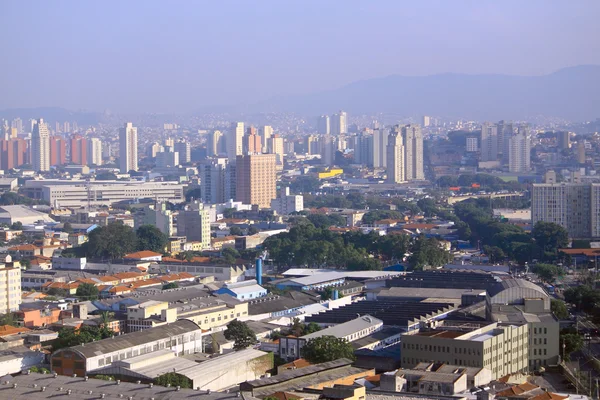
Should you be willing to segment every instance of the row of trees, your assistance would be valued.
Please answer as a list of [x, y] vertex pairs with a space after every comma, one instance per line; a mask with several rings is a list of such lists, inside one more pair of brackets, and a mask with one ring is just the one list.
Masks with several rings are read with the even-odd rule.
[[264, 242], [264, 246], [268, 251], [275, 264], [283, 266], [305, 265], [311, 267], [329, 267], [342, 268], [350, 270], [378, 270], [382, 269], [381, 261], [401, 261], [408, 252], [412, 253], [409, 262], [412, 268], [421, 268], [427, 265], [440, 266], [450, 261], [450, 254], [441, 248], [437, 240], [423, 237], [419, 237], [413, 240], [408, 235], [387, 235], [381, 236], [376, 233], [364, 234], [360, 232], [349, 232], [342, 234], [336, 233], [324, 228], [319, 229], [307, 220], [291, 228], [289, 232], [270, 237]]

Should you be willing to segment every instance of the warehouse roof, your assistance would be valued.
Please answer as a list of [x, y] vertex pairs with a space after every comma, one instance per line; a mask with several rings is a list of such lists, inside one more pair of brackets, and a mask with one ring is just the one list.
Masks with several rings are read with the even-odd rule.
[[506, 279], [491, 285], [488, 289], [488, 296], [492, 297], [506, 290], [513, 288], [517, 288], [530, 289], [539, 292], [542, 297], [548, 297], [545, 291], [539, 286], [533, 283], [523, 279]]
[[361, 331], [365, 329], [371, 328], [379, 325], [383, 325], [383, 321], [369, 315], [365, 315], [358, 318], [336, 325], [330, 327], [301, 337], [301, 338], [309, 340], [324, 336], [334, 336], [338, 338], [342, 338]]
[[164, 339], [190, 332], [200, 330], [199, 326], [189, 320], [178, 320], [176, 322], [161, 326], [141, 331], [121, 335], [86, 344], [58, 350], [58, 352], [69, 350], [77, 351], [86, 357], [93, 357], [118, 351], [127, 349], [131, 347]]

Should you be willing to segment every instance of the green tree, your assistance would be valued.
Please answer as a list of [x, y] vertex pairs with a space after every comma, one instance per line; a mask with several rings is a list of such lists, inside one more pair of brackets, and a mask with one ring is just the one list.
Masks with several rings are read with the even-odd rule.
[[235, 208], [225, 208], [223, 211], [223, 217], [228, 219], [233, 218], [234, 213], [237, 211]]
[[109, 311], [103, 311], [100, 313], [99, 324], [100, 328], [108, 328], [114, 317], [114, 313]]
[[162, 290], [166, 290], [179, 288], [179, 285], [175, 282], [171, 282], [162, 286]]
[[569, 318], [569, 313], [565, 303], [561, 300], [557, 299], [551, 299], [551, 309], [555, 316], [559, 319], [564, 320]]
[[67, 233], [71, 233], [73, 232], [73, 228], [70, 222], [65, 222], [63, 225], [63, 232]]
[[11, 225], [10, 229], [15, 230], [21, 230], [23, 229], [23, 225], [22, 222], [18, 221], [16, 221]]
[[76, 294], [79, 300], [84, 301], [89, 301], [98, 299], [99, 292], [98, 287], [90, 283], [82, 283], [77, 287]]
[[229, 230], [230, 235], [237, 236], [243, 236], [243, 232], [241, 228], [238, 226], [234, 226], [231, 226]]
[[224, 261], [228, 264], [234, 264], [239, 257], [239, 253], [236, 249], [229, 247], [227, 247], [223, 249], [222, 248], [221, 255]]
[[257, 343], [257, 339], [255, 334], [249, 327], [246, 323], [236, 320], [234, 320], [228, 324], [227, 328], [224, 333], [225, 338], [229, 340], [234, 340], [234, 349], [237, 350], [245, 349]]
[[95, 178], [95, 179], [99, 181], [116, 180], [118, 179], [116, 175], [114, 173], [110, 172], [102, 172], [104, 173], [97, 174]]
[[490, 246], [484, 245], [483, 248], [484, 253], [488, 256], [491, 263], [499, 263], [503, 262], [506, 256], [506, 255], [503, 250], [499, 247], [495, 246]]
[[542, 263], [539, 263], [533, 266], [532, 271], [538, 275], [540, 279], [546, 282], [551, 283], [555, 281], [555, 279], [564, 275], [563, 269], [555, 265]]
[[139, 251], [146, 250], [161, 253], [164, 251], [168, 241], [168, 237], [155, 226], [151, 225], [143, 225], [138, 228], [136, 232], [137, 242], [137, 248]]
[[538, 246], [546, 252], [552, 252], [556, 254], [559, 249], [567, 247], [569, 242], [568, 235], [568, 231], [560, 225], [554, 223], [539, 221], [535, 225], [532, 231], [532, 236]]
[[259, 232], [260, 231], [256, 226], [252, 225], [248, 227], [247, 234], [249, 235], [253, 235]]
[[59, 331], [58, 338], [53, 343], [53, 350], [56, 350], [67, 347], [71, 347], [108, 338], [114, 335], [113, 331], [105, 327], [87, 325], [83, 325], [82, 327], [76, 330], [69, 328], [63, 328]]
[[321, 184], [320, 180], [312, 176], [300, 176], [291, 182], [290, 188], [291, 192], [298, 194], [301, 193], [308, 193], [317, 192], [320, 188]]
[[308, 361], [314, 364], [332, 361], [341, 358], [347, 358], [351, 360], [355, 360], [354, 350], [350, 343], [344, 339], [331, 336], [323, 336], [310, 340], [302, 349], [302, 356]]
[[411, 249], [412, 254], [410, 256], [408, 260], [411, 268], [419, 270], [427, 266], [436, 267], [442, 266], [450, 262], [452, 257], [450, 253], [440, 247], [439, 242], [433, 238], [428, 238], [422, 235], [415, 240], [415, 241]]
[[190, 379], [184, 376], [174, 372], [169, 372], [159, 376], [155, 380], [155, 384], [159, 385], [167, 387], [167, 386], [185, 388], [189, 389], [192, 388], [192, 383]]
[[565, 359], [570, 359], [570, 354], [574, 352], [578, 351], [582, 348], [584, 344], [583, 339], [580, 334], [574, 333], [566, 333], [560, 335], [560, 340], [564, 348]]
[[137, 240], [135, 232], [131, 227], [118, 223], [111, 223], [109, 225], [92, 230], [89, 235], [89, 240], [85, 249], [88, 257], [92, 258], [117, 259], [121, 258], [128, 253], [136, 251], [137, 247]]
[[16, 316], [12, 313], [8, 313], [6, 314], [0, 314], [0, 326], [8, 325], [11, 326], [17, 326], [17, 320]]
[[186, 202], [189, 202], [193, 200], [191, 199], [201, 199], [202, 197], [202, 195], [201, 188], [196, 187], [187, 191], [185, 195], [186, 199]]

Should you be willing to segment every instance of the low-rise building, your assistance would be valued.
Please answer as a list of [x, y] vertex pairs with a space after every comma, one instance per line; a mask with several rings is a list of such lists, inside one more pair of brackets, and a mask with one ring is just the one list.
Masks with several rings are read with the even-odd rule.
[[219, 294], [227, 294], [232, 296], [239, 300], [249, 300], [258, 298], [266, 296], [267, 290], [261, 286], [257, 284], [257, 280], [250, 280], [246, 281], [225, 284], [225, 285], [214, 293]]

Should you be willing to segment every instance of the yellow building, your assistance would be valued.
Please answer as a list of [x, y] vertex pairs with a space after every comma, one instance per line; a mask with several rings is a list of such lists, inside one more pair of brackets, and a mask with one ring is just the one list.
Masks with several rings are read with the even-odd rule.
[[6, 267], [5, 264], [0, 264], [0, 314], [6, 314], [14, 311], [18, 311], [21, 300], [21, 272], [20, 268]]
[[318, 178], [321, 179], [326, 179], [341, 175], [344, 173], [343, 169], [336, 168], [338, 169], [331, 169], [328, 171], [318, 173]]

